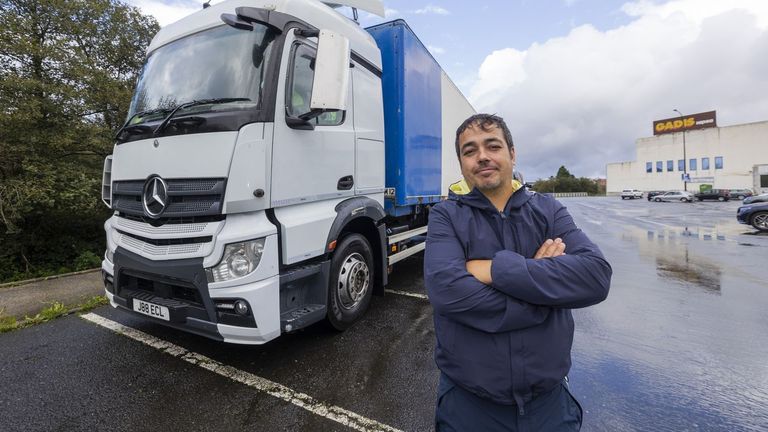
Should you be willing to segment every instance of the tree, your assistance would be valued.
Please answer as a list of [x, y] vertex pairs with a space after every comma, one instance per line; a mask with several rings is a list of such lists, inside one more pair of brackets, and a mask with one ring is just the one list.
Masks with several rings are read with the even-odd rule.
[[561, 166], [558, 170], [556, 177], [558, 179], [563, 179], [574, 178], [574, 176], [563, 166]]
[[0, 156], [0, 281], [10, 279], [54, 272], [61, 268], [71, 268], [77, 257], [87, 253], [101, 255], [103, 248], [103, 221], [109, 213], [100, 202], [101, 171], [104, 157], [111, 152], [112, 136], [126, 117], [133, 86], [144, 60], [144, 50], [159, 27], [154, 18], [142, 15], [137, 9], [113, 0], [0, 0]]
[[545, 180], [541, 179], [535, 182], [532, 189], [538, 192], [545, 193], [550, 193], [585, 192], [590, 195], [594, 195], [598, 194], [598, 181], [583, 177], [577, 178], [573, 175], [562, 165], [555, 176]]

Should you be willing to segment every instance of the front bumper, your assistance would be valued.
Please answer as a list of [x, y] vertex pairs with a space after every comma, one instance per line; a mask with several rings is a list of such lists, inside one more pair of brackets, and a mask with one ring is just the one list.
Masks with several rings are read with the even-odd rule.
[[[106, 293], [112, 306], [123, 309], [148, 320], [220, 341], [242, 344], [261, 344], [280, 336], [279, 276], [274, 276], [258, 281], [227, 287], [209, 289], [202, 258], [156, 261], [150, 260], [118, 247], [113, 256], [114, 261], [103, 260], [102, 266]], [[169, 321], [140, 314], [133, 310], [134, 298], [169, 308]], [[249, 315], [242, 316], [216, 306], [223, 302], [230, 302], [236, 299], [246, 300], [249, 306]]]
[[750, 224], [749, 220], [751, 215], [750, 208], [748, 208], [740, 207], [737, 211], [737, 221], [742, 224]]

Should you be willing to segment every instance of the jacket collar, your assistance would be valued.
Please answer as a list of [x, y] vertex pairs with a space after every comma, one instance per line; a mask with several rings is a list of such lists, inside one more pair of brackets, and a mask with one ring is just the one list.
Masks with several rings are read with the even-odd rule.
[[[483, 210], [496, 212], [497, 210], [487, 197], [475, 187], [470, 191], [466, 182], [462, 180], [451, 185], [449, 189], [448, 199], [456, 201], [462, 205], [466, 205]], [[504, 212], [508, 214], [511, 210], [521, 208], [530, 198], [533, 193], [526, 190], [519, 181], [512, 179], [514, 191], [506, 205]]]

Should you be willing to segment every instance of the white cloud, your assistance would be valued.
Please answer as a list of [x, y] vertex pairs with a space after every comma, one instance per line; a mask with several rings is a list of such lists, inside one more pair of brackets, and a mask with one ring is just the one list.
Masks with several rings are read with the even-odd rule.
[[662, 4], [656, 4], [647, 0], [641, 0], [624, 4], [622, 9], [627, 15], [637, 17], [649, 17], [653, 16], [666, 19], [677, 13], [700, 24], [705, 19], [735, 9], [740, 9], [753, 12], [758, 20], [758, 26], [764, 29], [768, 26], [768, 3], [764, 0], [744, 0], [729, 2], [718, 0], [675, 0]]
[[528, 180], [553, 175], [561, 164], [578, 176], [604, 176], [605, 163], [635, 159], [635, 138], [652, 135], [652, 120], [674, 116], [672, 109], [677, 108], [686, 113], [718, 110], [718, 124], [724, 125], [768, 119], [768, 56], [757, 54], [768, 52], [768, 2], [744, 0], [724, 3], [716, 0], [676, 0], [660, 5], [644, 1], [625, 4], [622, 11], [635, 19], [627, 25], [607, 31], [600, 31], [589, 25], [576, 26], [567, 36], [533, 44], [524, 51], [509, 48], [495, 51], [486, 57], [471, 88], [470, 99], [479, 111], [500, 113], [507, 120], [516, 142], [520, 167]]
[[419, 14], [428, 14], [445, 15], [449, 15], [450, 13], [449, 11], [439, 6], [435, 6], [430, 4], [420, 9], [415, 10], [414, 13]]
[[428, 45], [427, 47], [430, 52], [437, 55], [443, 54], [447, 51], [444, 48], [437, 46]]
[[[154, 16], [162, 27], [177, 21], [182, 18], [201, 9], [203, 1], [198, 2], [188, 1], [171, 1], [166, 3], [161, 0], [126, 0], [127, 4], [137, 7], [145, 14]], [[222, 0], [217, 1], [212, 1], [211, 4], [217, 3]]]
[[392, 18], [392, 17], [400, 15], [400, 13], [398, 10], [389, 8], [385, 8], [385, 18]]

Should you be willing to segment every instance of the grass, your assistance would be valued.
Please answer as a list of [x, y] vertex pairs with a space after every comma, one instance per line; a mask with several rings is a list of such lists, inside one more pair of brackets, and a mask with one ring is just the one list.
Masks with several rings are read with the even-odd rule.
[[108, 304], [107, 296], [95, 296], [80, 304], [69, 307], [60, 302], [54, 302], [33, 317], [27, 316], [23, 320], [18, 320], [14, 317], [2, 317], [2, 311], [0, 311], [0, 334], [14, 330], [31, 326], [46, 322], [74, 312], [86, 312], [100, 306]]

